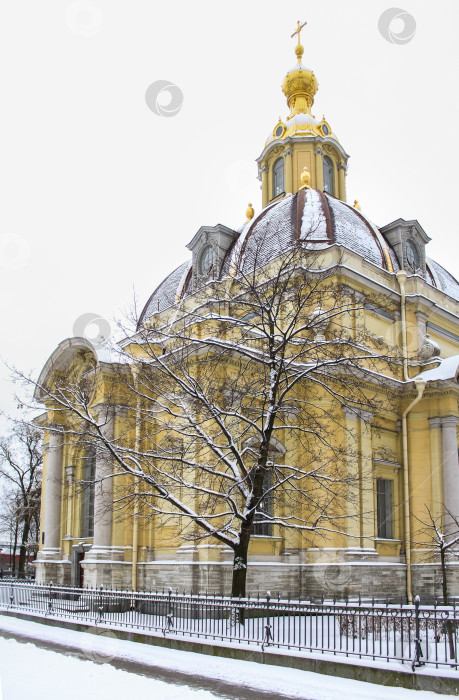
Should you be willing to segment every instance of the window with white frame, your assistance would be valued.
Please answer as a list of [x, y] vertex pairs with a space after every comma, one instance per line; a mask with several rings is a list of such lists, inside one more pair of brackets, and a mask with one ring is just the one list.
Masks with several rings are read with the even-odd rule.
[[377, 478], [377, 537], [383, 539], [393, 539], [393, 482], [389, 479]]
[[334, 195], [334, 168], [332, 160], [326, 155], [323, 159], [323, 165], [324, 187], [324, 191], [329, 194]]
[[276, 197], [284, 192], [284, 160], [282, 156], [275, 163], [273, 169], [273, 197]]
[[268, 470], [265, 474], [263, 482], [263, 486], [264, 496], [260, 502], [258, 508], [259, 512], [255, 515], [254, 520], [252, 534], [260, 536], [272, 536], [272, 524], [269, 522], [260, 522], [273, 515], [273, 500], [272, 493], [269, 491], [272, 484], [272, 462], [267, 463]]
[[95, 448], [91, 445], [87, 450], [84, 458], [83, 475], [82, 502], [81, 537], [94, 537], [94, 496], [95, 486], [94, 482], [96, 461]]

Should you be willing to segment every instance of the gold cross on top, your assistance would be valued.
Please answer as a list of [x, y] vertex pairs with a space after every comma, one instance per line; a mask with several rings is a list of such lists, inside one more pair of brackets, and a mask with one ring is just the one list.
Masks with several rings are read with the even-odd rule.
[[298, 37], [298, 44], [300, 44], [300, 33], [302, 29], [302, 28], [306, 26], [307, 22], [304, 22], [302, 25], [299, 20], [297, 23], [297, 29], [291, 36], [292, 39], [297, 33]]

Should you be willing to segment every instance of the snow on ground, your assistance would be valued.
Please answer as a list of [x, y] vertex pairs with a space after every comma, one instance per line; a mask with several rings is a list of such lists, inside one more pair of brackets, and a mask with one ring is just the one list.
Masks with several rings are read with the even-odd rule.
[[159, 680], [138, 675], [114, 668], [107, 664], [100, 665], [40, 648], [30, 643], [22, 644], [12, 639], [0, 639], [1, 699], [7, 700], [79, 700], [83, 697], [101, 700], [108, 698], [115, 700], [132, 697], [143, 698], [152, 697], [163, 700], [210, 700], [219, 697], [210, 692], [185, 686], [176, 686]]
[[[10, 639], [0, 638], [0, 700], [42, 700], [79, 700], [83, 697], [116, 700], [128, 697], [153, 697], [157, 700], [205, 700], [228, 697], [223, 686], [218, 687], [219, 683], [230, 684], [234, 692], [237, 687], [268, 693], [280, 698], [284, 696], [314, 700], [369, 700], [387, 700], [396, 698], [402, 700], [433, 700], [442, 697], [435, 693], [405, 690], [316, 674], [295, 669], [263, 665], [252, 662], [212, 657], [195, 653], [157, 647], [118, 639], [115, 632], [107, 631], [108, 636], [100, 636], [97, 629], [83, 633], [0, 615], [0, 632], [63, 644], [70, 650], [76, 650], [84, 655], [85, 660]], [[154, 668], [186, 675], [172, 683], [114, 668], [109, 662], [114, 658], [142, 663], [154, 676]], [[215, 680], [215, 692], [199, 688], [198, 676]]]

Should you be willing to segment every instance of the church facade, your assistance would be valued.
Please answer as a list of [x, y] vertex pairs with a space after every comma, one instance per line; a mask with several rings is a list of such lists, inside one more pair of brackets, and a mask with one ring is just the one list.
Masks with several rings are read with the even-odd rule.
[[[431, 596], [441, 592], [441, 569], [424, 528], [431, 522], [451, 532], [459, 515], [459, 468], [457, 427], [459, 420], [459, 282], [427, 254], [429, 237], [417, 220], [398, 219], [378, 229], [358, 206], [346, 203], [347, 154], [326, 118], [316, 120], [311, 111], [318, 86], [314, 73], [303, 65], [303, 51], [298, 34], [297, 63], [282, 82], [290, 114], [275, 124], [257, 160], [262, 193], [262, 211], [247, 207], [247, 220], [238, 231], [222, 225], [201, 227], [188, 244], [192, 259], [167, 276], [147, 301], [132, 335], [120, 343], [124, 358], [94, 347], [84, 338], [67, 338], [53, 351], [36, 384], [35, 397], [46, 409], [37, 421], [44, 430], [44, 465], [40, 549], [36, 564], [38, 582], [141, 589], [169, 586], [198, 590], [230, 591], [235, 552], [209, 530], [202, 536], [183, 522], [183, 512], [158, 512], [152, 474], [160, 458], [151, 445], [163, 440], [162, 465], [169, 459], [171, 479], [182, 488], [192, 477], [177, 473], [176, 462], [191, 472], [199, 460], [188, 444], [204, 438], [180, 424], [192, 405], [155, 395], [154, 378], [147, 386], [141, 375], [147, 358], [173, 357], [191, 341], [183, 336], [186, 318], [200, 340], [216, 337], [215, 327], [233, 314], [237, 336], [229, 354], [239, 356], [248, 326], [253, 336], [244, 345], [252, 360], [262, 341], [252, 333], [261, 326], [241, 310], [241, 278], [266, 287], [292, 250], [312, 255], [314, 264], [305, 272], [302, 256], [291, 279], [311, 294], [306, 329], [311, 376], [321, 364], [321, 382], [307, 420], [301, 412], [311, 396], [299, 390], [271, 441], [267, 461], [280, 481], [287, 468], [309, 484], [315, 469], [303, 470], [306, 452], [298, 449], [308, 421], [317, 420], [316, 440], [330, 420], [325, 452], [333, 456], [334, 470], [320, 471], [314, 506], [309, 487], [295, 492], [294, 504], [288, 512], [289, 491], [277, 502], [259, 504], [248, 551], [247, 588], [249, 593], [272, 591], [305, 597], [322, 595]], [[337, 483], [329, 525], [316, 538], [311, 513], [320, 504], [323, 522], [325, 478]], [[216, 383], [225, 374], [227, 407], [235, 400], [234, 384], [244, 385], [244, 370], [228, 358], [229, 371], [220, 363]], [[240, 433], [240, 447], [227, 446], [240, 456], [254, 445], [258, 424]], [[67, 411], [72, 386], [84, 394], [87, 378], [98, 376], [88, 395]], [[459, 595], [459, 565], [448, 562], [449, 592]], [[174, 439], [158, 422], [160, 411], [175, 415]], [[210, 504], [205, 514], [221, 523], [226, 517], [215, 492], [215, 507]], [[154, 394], [155, 410], [147, 416], [145, 407]], [[245, 407], [248, 416], [247, 394], [236, 399]], [[318, 463], [317, 451], [309, 455], [310, 464]], [[230, 333], [225, 326], [226, 359]], [[184, 322], [178, 335], [169, 330]], [[210, 480], [202, 489], [209, 498]], [[279, 312], [285, 321], [292, 310]], [[100, 437], [105, 451], [96, 448]]]

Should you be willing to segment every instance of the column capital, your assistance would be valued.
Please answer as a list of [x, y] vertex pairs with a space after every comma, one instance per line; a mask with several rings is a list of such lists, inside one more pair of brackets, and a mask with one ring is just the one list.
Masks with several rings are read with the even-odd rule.
[[442, 425], [442, 418], [440, 417], [432, 417], [434, 418], [429, 418], [428, 420], [431, 430], [440, 429]]
[[317, 147], [314, 152], [315, 155], [324, 155], [324, 152], [322, 148], [318, 147]]
[[454, 429], [459, 421], [459, 417], [458, 416], [450, 415], [451, 416], [446, 416], [441, 418], [440, 420], [441, 420], [442, 427], [454, 427]]
[[290, 148], [289, 148], [284, 151], [284, 156], [292, 156], [293, 154], [293, 150]]
[[343, 406], [343, 412], [346, 419], [355, 420], [359, 419], [364, 422], [369, 423], [373, 419], [374, 415], [372, 412], [362, 409], [355, 409], [348, 406]]
[[342, 171], [347, 172], [347, 165], [343, 163], [339, 163], [337, 167], [339, 171], [340, 170], [344, 170]]
[[49, 423], [46, 427], [46, 429], [49, 433], [50, 438], [52, 437], [51, 436], [55, 438], [60, 438], [64, 434], [65, 430], [64, 426], [62, 424], [54, 423]]
[[370, 423], [374, 417], [374, 413], [370, 411], [362, 409], [359, 409], [359, 416], [361, 420], [362, 421], [366, 423]]
[[93, 407], [93, 413], [97, 416], [97, 420], [105, 424], [110, 423], [116, 416], [117, 406], [112, 404], [107, 404], [101, 403]]

